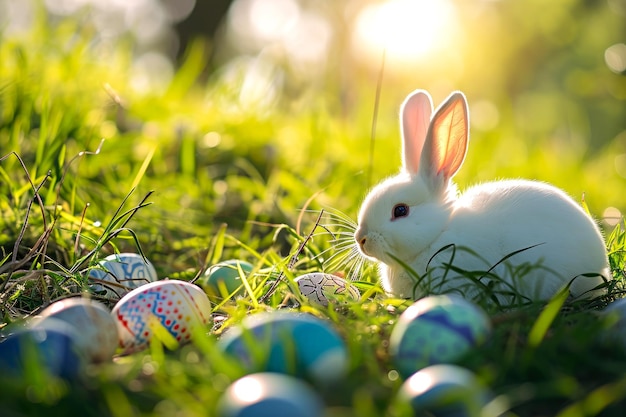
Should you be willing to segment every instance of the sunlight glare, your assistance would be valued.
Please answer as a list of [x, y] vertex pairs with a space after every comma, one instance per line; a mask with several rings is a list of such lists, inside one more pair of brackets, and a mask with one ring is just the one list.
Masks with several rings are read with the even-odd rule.
[[391, 0], [383, 3], [370, 5], [361, 10], [357, 17], [354, 36], [355, 47], [366, 52], [376, 54], [385, 48], [389, 59], [402, 61], [412, 61], [420, 59], [446, 44], [456, 31], [456, 15], [454, 7], [449, 0], [428, 1], [424, 0]]
[[265, 389], [261, 380], [254, 376], [249, 376], [238, 380], [233, 385], [233, 391], [236, 401], [244, 404], [248, 404], [256, 402], [263, 396]]
[[410, 389], [409, 391], [415, 396], [420, 394], [428, 390], [432, 386], [434, 382], [432, 376], [428, 373], [423, 372], [421, 373], [417, 373], [410, 377], [407, 382], [409, 385]]

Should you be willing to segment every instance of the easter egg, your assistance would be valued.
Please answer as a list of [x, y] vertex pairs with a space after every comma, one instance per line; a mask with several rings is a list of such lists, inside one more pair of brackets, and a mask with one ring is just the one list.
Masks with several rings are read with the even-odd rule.
[[21, 378], [41, 372], [55, 376], [70, 379], [78, 377], [83, 370], [84, 358], [78, 349], [76, 341], [77, 334], [73, 327], [61, 320], [51, 319], [45, 326], [35, 327], [26, 327], [8, 335], [0, 344], [0, 375]]
[[226, 297], [238, 290], [243, 285], [238, 268], [238, 264], [246, 276], [254, 269], [253, 265], [245, 261], [237, 260], [234, 259], [221, 262], [208, 268], [204, 275], [198, 282], [198, 283], [211, 298], [221, 298]]
[[332, 274], [322, 273], [309, 273], [300, 276], [294, 279], [298, 286], [301, 293], [311, 302], [327, 306], [330, 300], [335, 300], [342, 297], [358, 300], [360, 297], [360, 293], [357, 288], [345, 280]]
[[285, 311], [276, 311], [256, 314], [246, 317], [239, 325], [229, 329], [219, 341], [218, 346], [225, 352], [233, 356], [250, 372], [275, 372], [300, 376], [309, 376], [319, 381], [332, 381], [341, 378], [347, 371], [348, 359], [345, 344], [336, 331], [330, 326], [329, 322], [308, 314]]
[[488, 392], [471, 371], [455, 365], [445, 364], [440, 364], [427, 367], [409, 377], [400, 388], [396, 398], [398, 407], [407, 406], [413, 411], [409, 415], [431, 415], [437, 417], [480, 417], [482, 408], [488, 400]]
[[607, 321], [607, 328], [601, 335], [603, 340], [611, 343], [615, 343], [624, 347], [626, 347], [626, 298], [621, 298], [612, 302], [604, 309], [599, 312], [600, 317]]
[[117, 324], [119, 340], [119, 346], [126, 354], [147, 348], [155, 333], [159, 331], [160, 337], [171, 337], [181, 344], [190, 341], [195, 328], [200, 328], [208, 323], [211, 315], [211, 306], [207, 296], [199, 287], [186, 281], [172, 280], [164, 280], [148, 284], [133, 290], [127, 294], [116, 304], [111, 313]]
[[95, 283], [91, 288], [97, 293], [104, 291], [106, 296], [119, 298], [133, 289], [145, 284], [156, 281], [158, 279], [156, 271], [153, 265], [146, 259], [139, 254], [131, 253], [111, 254], [99, 262], [99, 267], [89, 270], [89, 278], [94, 278], [100, 280], [108, 281], [112, 284]]
[[323, 403], [319, 397], [306, 383], [291, 376], [273, 373], [258, 373], [256, 374], [248, 375], [236, 381], [228, 387], [218, 403], [218, 415], [222, 417], [275, 417], [279, 416], [302, 417], [320, 417], [323, 413]]
[[474, 348], [485, 341], [491, 330], [491, 323], [484, 311], [474, 304], [457, 295], [450, 294], [426, 297], [417, 301], [406, 309], [400, 316], [391, 333], [389, 344], [389, 350], [393, 362], [402, 376], [406, 377], [424, 367], [435, 364], [454, 362]]
[[116, 322], [111, 316], [109, 310], [102, 304], [96, 301], [85, 298], [68, 298], [54, 303], [44, 309], [31, 323], [31, 327], [45, 327], [50, 320], [61, 320], [72, 326], [76, 331], [76, 346], [88, 360], [95, 363], [110, 360], [115, 352], [118, 342], [118, 336]]

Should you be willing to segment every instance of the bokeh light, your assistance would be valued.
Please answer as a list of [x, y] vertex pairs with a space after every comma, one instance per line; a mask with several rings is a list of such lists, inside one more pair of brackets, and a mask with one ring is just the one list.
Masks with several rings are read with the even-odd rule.
[[447, 0], [430, 1], [420, 0], [390, 0], [390, 1], [368, 5], [361, 9], [357, 17], [353, 35], [353, 47], [357, 56], [376, 61], [380, 56], [380, 51], [385, 50], [389, 59], [401, 63], [405, 63], [424, 59], [427, 55], [449, 47], [460, 49], [460, 45], [455, 45], [452, 41], [458, 37], [459, 26], [454, 5]]
[[259, 400], [263, 395], [266, 390], [260, 380], [254, 376], [250, 376], [237, 380], [232, 386], [232, 392], [235, 397], [235, 399], [238, 403], [247, 404], [253, 403]]
[[419, 394], [424, 392], [430, 388], [433, 384], [433, 379], [431, 375], [425, 372], [420, 372], [422, 373], [417, 373], [407, 380], [410, 388], [411, 393], [416, 396]]
[[217, 47], [229, 58], [239, 54], [262, 53], [266, 55], [272, 55], [276, 61], [286, 62], [291, 69], [306, 74], [323, 72], [333, 36], [333, 29], [328, 20], [316, 10], [307, 9], [298, 0], [236, 0], [231, 5], [226, 22], [224, 44]]
[[622, 43], [618, 43], [620, 44], [615, 44], [606, 49], [605, 54], [605, 60], [608, 67], [614, 72], [618, 74], [622, 73], [626, 73], [626, 44]]
[[[107, 52], [121, 46], [128, 49], [131, 62], [128, 87], [142, 94], [167, 94], [190, 50], [194, 36], [200, 37], [199, 70], [192, 76], [199, 85], [209, 81], [211, 91], [206, 94], [207, 105], [220, 107], [220, 115], [238, 120], [248, 116], [264, 119], [286, 112], [321, 106], [324, 111], [350, 121], [354, 136], [364, 137], [372, 123], [372, 102], [380, 73], [380, 124], [376, 136], [393, 136], [398, 104], [411, 89], [426, 88], [438, 103], [452, 90], [464, 90], [470, 102], [472, 137], [487, 144], [480, 157], [503, 160], [498, 166], [511, 168], [511, 172], [491, 172], [482, 164], [473, 165], [470, 157], [458, 179], [486, 180], [500, 175], [516, 175], [527, 160], [542, 152], [564, 152], [573, 167], [604, 152], [611, 152], [610, 174], [624, 179], [623, 141], [617, 140], [626, 128], [624, 121], [626, 93], [626, 0], [586, 1], [582, 0], [526, 1], [478, 0], [470, 3], [459, 0], [348, 0], [344, 2], [296, 0], [215, 0], [207, 3], [194, 0], [22, 0], [0, 0], [0, 36], [24, 36], [43, 17], [52, 25], [74, 20], [75, 28], [94, 38], [89, 44], [96, 56], [107, 56]], [[538, 164], [528, 174], [536, 178], [561, 177], [562, 184], [569, 181], [567, 170], [554, 167], [548, 172]], [[233, 140], [209, 138], [201, 146], [225, 146]], [[180, 28], [188, 21], [196, 22], [191, 35]]]

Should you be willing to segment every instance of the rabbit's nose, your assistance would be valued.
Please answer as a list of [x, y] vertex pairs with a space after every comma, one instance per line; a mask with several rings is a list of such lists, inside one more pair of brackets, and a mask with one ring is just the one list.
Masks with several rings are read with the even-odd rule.
[[355, 240], [359, 245], [363, 250], [367, 240], [367, 232], [365, 228], [361, 227], [359, 227], [356, 231], [355, 236]]

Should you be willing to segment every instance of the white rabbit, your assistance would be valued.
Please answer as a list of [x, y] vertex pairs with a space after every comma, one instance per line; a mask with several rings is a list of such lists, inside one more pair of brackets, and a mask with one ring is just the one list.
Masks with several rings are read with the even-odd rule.
[[469, 116], [465, 96], [460, 92], [453, 92], [433, 114], [431, 97], [426, 91], [418, 90], [409, 95], [402, 106], [403, 165], [401, 173], [382, 182], [372, 189], [360, 209], [355, 239], [363, 256], [378, 261], [383, 289], [397, 297], [418, 298], [428, 293], [458, 291], [471, 298], [488, 289], [501, 300], [514, 295], [530, 301], [548, 299], [567, 284], [573, 297], [588, 297], [600, 294], [602, 290], [595, 288], [611, 278], [605, 244], [597, 226], [581, 207], [562, 191], [548, 184], [525, 180], [498, 181], [477, 185], [460, 194], [451, 179], [461, 166], [466, 154], [469, 138]]

